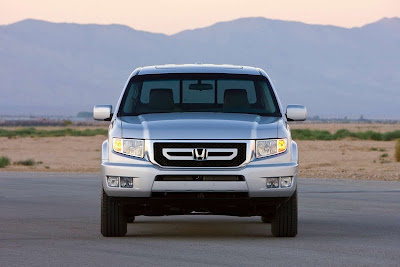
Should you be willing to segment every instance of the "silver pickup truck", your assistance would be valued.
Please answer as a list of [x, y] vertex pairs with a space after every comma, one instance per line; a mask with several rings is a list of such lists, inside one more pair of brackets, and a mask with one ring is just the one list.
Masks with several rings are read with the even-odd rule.
[[154, 216], [196, 214], [201, 213], [205, 214], [243, 216], [261, 216], [262, 222], [270, 224], [273, 236], [286, 237], [296, 236], [298, 216], [297, 197], [298, 145], [292, 140], [288, 121], [301, 121], [306, 119], [306, 108], [300, 105], [288, 105], [285, 112], [268, 77], [262, 69], [250, 67], [226, 65], [191, 64], [153, 66], [138, 68], [130, 76], [113, 114], [111, 105], [99, 105], [94, 107], [94, 119], [111, 121], [107, 140], [102, 145], [102, 165], [101, 232], [103, 236], [124, 236], [127, 232], [127, 223], [132, 223], [137, 215]]

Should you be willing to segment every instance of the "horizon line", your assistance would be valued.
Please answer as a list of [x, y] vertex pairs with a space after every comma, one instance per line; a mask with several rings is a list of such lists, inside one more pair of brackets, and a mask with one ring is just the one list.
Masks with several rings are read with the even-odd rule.
[[62, 24], [85, 25], [108, 26], [122, 26], [127, 27], [135, 31], [171, 36], [187, 31], [192, 31], [212, 27], [218, 24], [223, 23], [227, 23], [247, 19], [262, 19], [266, 20], [293, 23], [300, 23], [305, 25], [334, 27], [344, 29], [349, 29], [347, 30], [353, 29], [362, 28], [368, 25], [376, 23], [383, 20], [387, 20], [400, 19], [400, 17], [395, 16], [393, 17], [383, 17], [375, 21], [369, 22], [361, 26], [350, 27], [346, 27], [330, 24], [307, 23], [305, 22], [295, 20], [291, 20], [273, 19], [261, 16], [252, 16], [250, 17], [241, 17], [229, 20], [222, 20], [211, 24], [207, 26], [192, 28], [181, 30], [175, 33], [169, 34], [164, 33], [138, 29], [124, 24], [116, 23], [110, 23], [106, 24], [98, 23], [89, 23], [67, 22], [57, 22], [43, 19], [31, 18], [27, 18], [20, 20], [7, 24], [0, 24], [0, 28], [1, 27], [11, 26], [22, 22], [31, 20], [32, 21], [37, 21], [49, 23], [54, 24]]

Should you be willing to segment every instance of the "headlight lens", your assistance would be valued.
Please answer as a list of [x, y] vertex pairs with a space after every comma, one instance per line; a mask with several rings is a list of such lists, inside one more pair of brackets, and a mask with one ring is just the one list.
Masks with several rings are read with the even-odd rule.
[[270, 156], [285, 152], [287, 148], [287, 139], [285, 138], [283, 139], [278, 139], [258, 140], [256, 142], [256, 157], [259, 158]]
[[127, 139], [113, 138], [113, 150], [116, 152], [131, 156], [143, 158], [144, 156], [144, 142], [143, 140], [133, 139]]

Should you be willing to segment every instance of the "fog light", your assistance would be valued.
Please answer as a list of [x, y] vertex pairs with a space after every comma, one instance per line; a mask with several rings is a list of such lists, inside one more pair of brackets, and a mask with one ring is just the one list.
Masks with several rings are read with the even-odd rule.
[[281, 188], [286, 188], [291, 187], [292, 183], [292, 177], [281, 177], [281, 179], [280, 184]]
[[107, 182], [109, 187], [119, 187], [119, 177], [112, 176], [108, 176], [107, 178]]
[[133, 188], [133, 178], [131, 177], [120, 177], [120, 184], [121, 188]]
[[266, 187], [269, 188], [278, 188], [279, 186], [279, 178], [267, 178], [266, 183]]

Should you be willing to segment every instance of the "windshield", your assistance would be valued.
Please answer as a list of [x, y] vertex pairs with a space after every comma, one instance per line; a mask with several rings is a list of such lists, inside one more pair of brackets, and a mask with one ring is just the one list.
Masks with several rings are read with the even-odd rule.
[[161, 75], [152, 75], [134, 76], [129, 83], [124, 95], [118, 112], [118, 116], [133, 116], [142, 114], [157, 113], [188, 112], [207, 112], [256, 114], [264, 116], [272, 116], [276, 117], [281, 116], [274, 93], [268, 80], [264, 76], [246, 75], [212, 74], [165, 74]]

